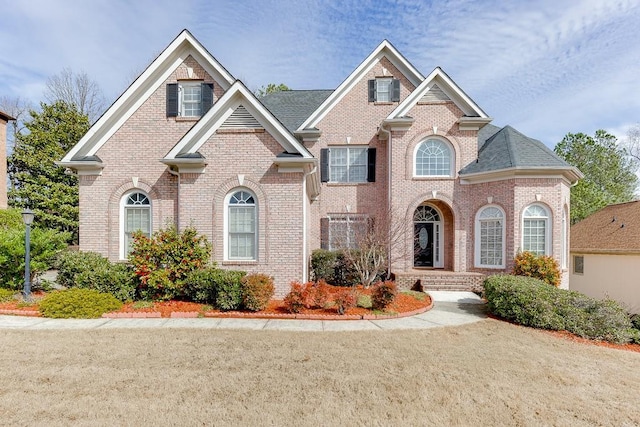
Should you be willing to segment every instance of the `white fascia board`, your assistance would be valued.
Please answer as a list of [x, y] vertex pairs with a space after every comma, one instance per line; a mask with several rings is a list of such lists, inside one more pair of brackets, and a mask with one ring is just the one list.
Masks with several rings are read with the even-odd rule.
[[133, 114], [188, 56], [192, 55], [212, 77], [220, 79], [218, 83], [230, 86], [234, 78], [219, 64], [187, 30], [183, 30], [170, 44], [125, 91], [98, 120], [81, 139], [65, 156], [62, 161], [67, 162], [78, 155], [87, 156], [94, 155], [104, 144]]
[[460, 184], [473, 184], [500, 181], [508, 179], [521, 178], [562, 178], [571, 186], [584, 176], [575, 167], [567, 168], [531, 167], [522, 168], [520, 167], [514, 167], [499, 170], [466, 174], [459, 174]]
[[316, 127], [318, 124], [334, 106], [338, 104], [373, 66], [384, 57], [394, 64], [414, 86], [419, 86], [424, 79], [423, 75], [404, 58], [386, 39], [336, 88], [336, 89], [317, 109], [308, 119], [300, 125], [297, 131], [301, 131], [308, 128]]
[[243, 105], [247, 110], [281, 145], [288, 153], [300, 153], [305, 160], [314, 158], [307, 149], [270, 113], [240, 81], [236, 81], [229, 89], [179, 142], [166, 156], [167, 160], [175, 159], [178, 154], [194, 153], [215, 133], [231, 114], [237, 109], [239, 105]]
[[433, 70], [415, 90], [394, 110], [388, 115], [387, 120], [406, 116], [409, 112], [430, 89], [434, 84], [438, 84], [438, 87], [468, 116], [475, 116], [489, 119], [489, 116], [444, 72], [439, 66]]

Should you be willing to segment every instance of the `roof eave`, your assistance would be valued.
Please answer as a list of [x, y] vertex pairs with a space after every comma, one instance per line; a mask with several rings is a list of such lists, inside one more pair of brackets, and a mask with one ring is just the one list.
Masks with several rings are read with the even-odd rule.
[[459, 131], [475, 131], [479, 130], [487, 124], [489, 124], [493, 119], [490, 117], [476, 117], [462, 116], [458, 121]]
[[79, 175], [101, 175], [105, 165], [102, 161], [57, 161], [53, 162], [58, 166], [63, 167], [67, 170], [75, 171]]
[[552, 177], [561, 177], [565, 179], [569, 185], [573, 185], [584, 176], [578, 169], [574, 167], [567, 168], [563, 167], [512, 167], [484, 172], [468, 173], [459, 175], [462, 184], [470, 184], [493, 181], [512, 178], [541, 177], [549, 176]]

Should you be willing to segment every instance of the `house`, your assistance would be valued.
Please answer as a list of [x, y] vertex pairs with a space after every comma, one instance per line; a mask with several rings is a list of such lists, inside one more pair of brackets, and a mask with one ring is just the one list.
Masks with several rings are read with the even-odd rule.
[[[3, 182], [7, 183], [7, 162], [6, 141], [7, 129], [6, 127], [9, 121], [15, 120], [15, 118], [0, 110], [0, 178]], [[7, 190], [7, 185], [0, 185], [0, 209], [5, 209], [8, 207]]]
[[[409, 287], [418, 279], [427, 287], [446, 289], [478, 289], [485, 275], [511, 271], [515, 254], [521, 249], [552, 255], [567, 267], [569, 188], [582, 176], [541, 143], [508, 126], [501, 128], [491, 125], [491, 119], [440, 67], [423, 76], [389, 41], [384, 41], [334, 90], [281, 91], [259, 99], [221, 65], [187, 30], [181, 32], [104, 114], [59, 164], [80, 175], [80, 249], [104, 254], [113, 260], [126, 259], [131, 233], [141, 228], [147, 235], [173, 221], [180, 229], [192, 224], [213, 243], [213, 259], [220, 267], [262, 272], [274, 276], [277, 296], [285, 295], [292, 280], [308, 280], [310, 252], [316, 249], [352, 246], [355, 233], [391, 211], [389, 226], [400, 230], [389, 260], [400, 287]], [[562, 284], [567, 285], [567, 272], [565, 267]]]
[[611, 205], [598, 211], [571, 227], [571, 245], [570, 249], [571, 259], [570, 289], [578, 291], [592, 297], [600, 299], [607, 297], [619, 302], [631, 313], [640, 314], [640, 279], [637, 273], [640, 268], [640, 200], [631, 202]]

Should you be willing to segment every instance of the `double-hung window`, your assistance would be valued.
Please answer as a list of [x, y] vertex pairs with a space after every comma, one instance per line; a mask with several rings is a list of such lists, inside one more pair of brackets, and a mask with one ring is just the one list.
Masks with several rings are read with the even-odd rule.
[[375, 182], [375, 163], [376, 149], [365, 147], [359, 147], [333, 147], [321, 150], [321, 178], [322, 182], [344, 183], [354, 183]]
[[204, 83], [200, 81], [180, 81], [177, 83], [167, 84], [166, 91], [166, 99], [167, 117], [199, 117], [206, 113], [212, 105], [213, 101], [213, 83]]
[[368, 81], [368, 102], [399, 102], [400, 98], [400, 81], [391, 77], [379, 77]]
[[361, 240], [366, 235], [368, 224], [368, 220], [365, 215], [355, 214], [337, 214], [328, 216], [328, 250], [347, 249], [357, 249]]
[[256, 260], [257, 249], [257, 220], [256, 201], [254, 195], [246, 190], [241, 190], [233, 193], [228, 196], [227, 207], [228, 211], [227, 216], [227, 226], [228, 232], [227, 239], [227, 258], [230, 260]]
[[475, 229], [476, 243], [475, 263], [477, 267], [494, 268], [504, 268], [505, 224], [505, 216], [502, 210], [495, 206], [488, 206], [477, 212]]
[[123, 229], [122, 242], [122, 249], [121, 258], [126, 258], [130, 251], [133, 240], [133, 234], [138, 231], [147, 237], [151, 237], [151, 203], [147, 195], [141, 192], [133, 192], [124, 196], [122, 200], [122, 225]]
[[534, 204], [525, 209], [523, 217], [523, 240], [522, 247], [523, 251], [531, 252], [537, 255], [550, 255], [550, 244], [549, 244], [551, 232], [550, 215], [547, 209], [543, 206], [538, 204]]

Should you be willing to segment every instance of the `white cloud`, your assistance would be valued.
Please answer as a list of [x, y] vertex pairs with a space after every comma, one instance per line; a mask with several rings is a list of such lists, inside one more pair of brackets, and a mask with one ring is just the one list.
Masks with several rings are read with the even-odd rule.
[[640, 63], [640, 8], [634, 0], [606, 0], [517, 2], [460, 0], [426, 2], [419, 0], [376, 1], [344, 0], [283, 2], [275, 0], [231, 1], [192, 0], [178, 4], [165, 0], [128, 1], [124, 0], [28, 0], [4, 5], [0, 21], [0, 37], [5, 41], [0, 68], [0, 95], [27, 96], [38, 102], [47, 77], [67, 67], [90, 74], [111, 99], [117, 97], [131, 80], [133, 72], [139, 72], [185, 27], [236, 77], [253, 89], [269, 83], [283, 83], [298, 89], [335, 87], [386, 37], [425, 75], [439, 65], [500, 125], [508, 124], [552, 146], [568, 132], [592, 132], [599, 128], [616, 129], [639, 121], [640, 93], [636, 69]]

